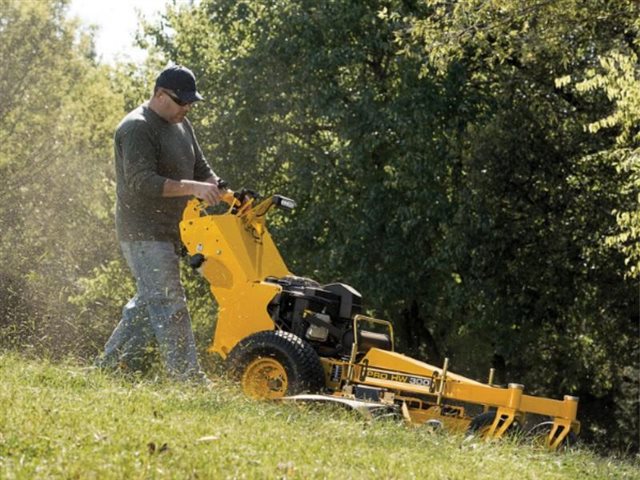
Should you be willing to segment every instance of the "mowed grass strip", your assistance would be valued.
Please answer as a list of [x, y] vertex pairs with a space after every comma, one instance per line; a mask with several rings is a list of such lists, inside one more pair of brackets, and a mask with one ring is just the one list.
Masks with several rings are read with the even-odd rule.
[[640, 468], [628, 460], [599, 457], [585, 448], [558, 454], [508, 442], [468, 442], [458, 435], [449, 435], [406, 426], [394, 421], [368, 421], [357, 415], [332, 406], [305, 406], [271, 402], [255, 402], [242, 397], [236, 386], [219, 377], [215, 390], [169, 383], [121, 378], [82, 368], [70, 362], [55, 364], [42, 360], [26, 359], [14, 354], [0, 354], [0, 478], [13, 479], [52, 478], [104, 479], [115, 478], [244, 478], [427, 479], [567, 479], [640, 478]]

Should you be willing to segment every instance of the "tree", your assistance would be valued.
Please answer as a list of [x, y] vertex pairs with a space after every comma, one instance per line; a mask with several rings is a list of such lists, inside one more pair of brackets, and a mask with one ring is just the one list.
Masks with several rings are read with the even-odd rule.
[[[637, 2], [565, 1], [527, 3], [506, 0], [453, 2], [429, 1], [430, 15], [408, 19], [409, 27], [397, 33], [408, 55], [423, 57], [423, 73], [446, 72], [452, 65], [463, 64], [469, 69], [472, 88], [485, 100], [487, 116], [473, 122], [461, 165], [460, 224], [469, 226], [458, 231], [468, 261], [461, 277], [477, 295], [473, 304], [483, 309], [471, 324], [494, 337], [497, 361], [513, 374], [546, 391], [561, 385], [583, 397], [582, 407], [587, 421], [586, 436], [637, 449], [638, 409], [638, 299], [635, 285], [624, 278], [634, 276], [637, 269], [637, 183], [636, 153], [637, 99], [637, 60], [639, 8]], [[587, 78], [574, 89], [561, 88], [572, 78]], [[615, 245], [625, 257], [608, 249]]]
[[86, 338], [77, 339], [86, 333], [77, 321], [77, 312], [66, 301], [68, 295], [77, 291], [77, 279], [117, 251], [113, 237], [102, 232], [113, 231], [111, 215], [113, 196], [110, 183], [111, 157], [110, 135], [122, 112], [122, 98], [112, 91], [108, 68], [95, 65], [92, 59], [90, 38], [79, 34], [78, 25], [65, 18], [67, 1], [58, 0], [31, 2], [1, 0], [0, 45], [3, 67], [0, 77], [0, 173], [3, 178], [0, 213], [2, 280], [0, 287], [0, 302], [5, 310], [1, 320], [2, 343], [39, 348], [57, 346], [57, 354], [72, 349], [78, 351], [91, 345]]

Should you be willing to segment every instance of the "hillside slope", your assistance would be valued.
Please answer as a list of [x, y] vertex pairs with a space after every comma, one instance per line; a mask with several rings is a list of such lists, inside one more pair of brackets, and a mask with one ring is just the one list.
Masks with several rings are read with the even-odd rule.
[[72, 365], [24, 359], [12, 354], [0, 354], [0, 406], [0, 478], [14, 479], [51, 478], [311, 478], [532, 479], [567, 479], [640, 478], [640, 467], [627, 461], [599, 457], [584, 448], [560, 454], [503, 442], [498, 443], [468, 442], [458, 436], [431, 433], [425, 429], [413, 429], [391, 421], [367, 422], [356, 415], [329, 407], [307, 407], [274, 403], [253, 402], [243, 398], [235, 387], [221, 380], [213, 391], [161, 382], [137, 381], [113, 377]]

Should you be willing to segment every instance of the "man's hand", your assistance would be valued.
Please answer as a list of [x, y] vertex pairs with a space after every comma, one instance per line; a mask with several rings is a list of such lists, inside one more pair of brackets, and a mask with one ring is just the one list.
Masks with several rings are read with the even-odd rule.
[[192, 188], [193, 190], [191, 194], [192, 195], [204, 201], [210, 205], [216, 205], [220, 200], [221, 196], [221, 192], [216, 184], [205, 182], [189, 181], [193, 183]]
[[165, 182], [163, 190], [163, 197], [194, 196], [204, 201], [210, 205], [215, 205], [220, 201], [221, 193], [216, 183], [203, 182], [191, 180], [181, 180], [179, 181], [168, 179]]

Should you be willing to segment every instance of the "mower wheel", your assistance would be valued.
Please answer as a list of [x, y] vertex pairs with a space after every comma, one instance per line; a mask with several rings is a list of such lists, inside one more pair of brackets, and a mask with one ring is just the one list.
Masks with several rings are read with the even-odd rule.
[[236, 380], [240, 380], [243, 391], [251, 398], [262, 399], [272, 399], [307, 392], [314, 393], [320, 391], [324, 385], [324, 372], [317, 354], [309, 344], [297, 336], [289, 332], [279, 331], [262, 331], [251, 335], [240, 341], [232, 350], [227, 358], [227, 368], [231, 377]]

